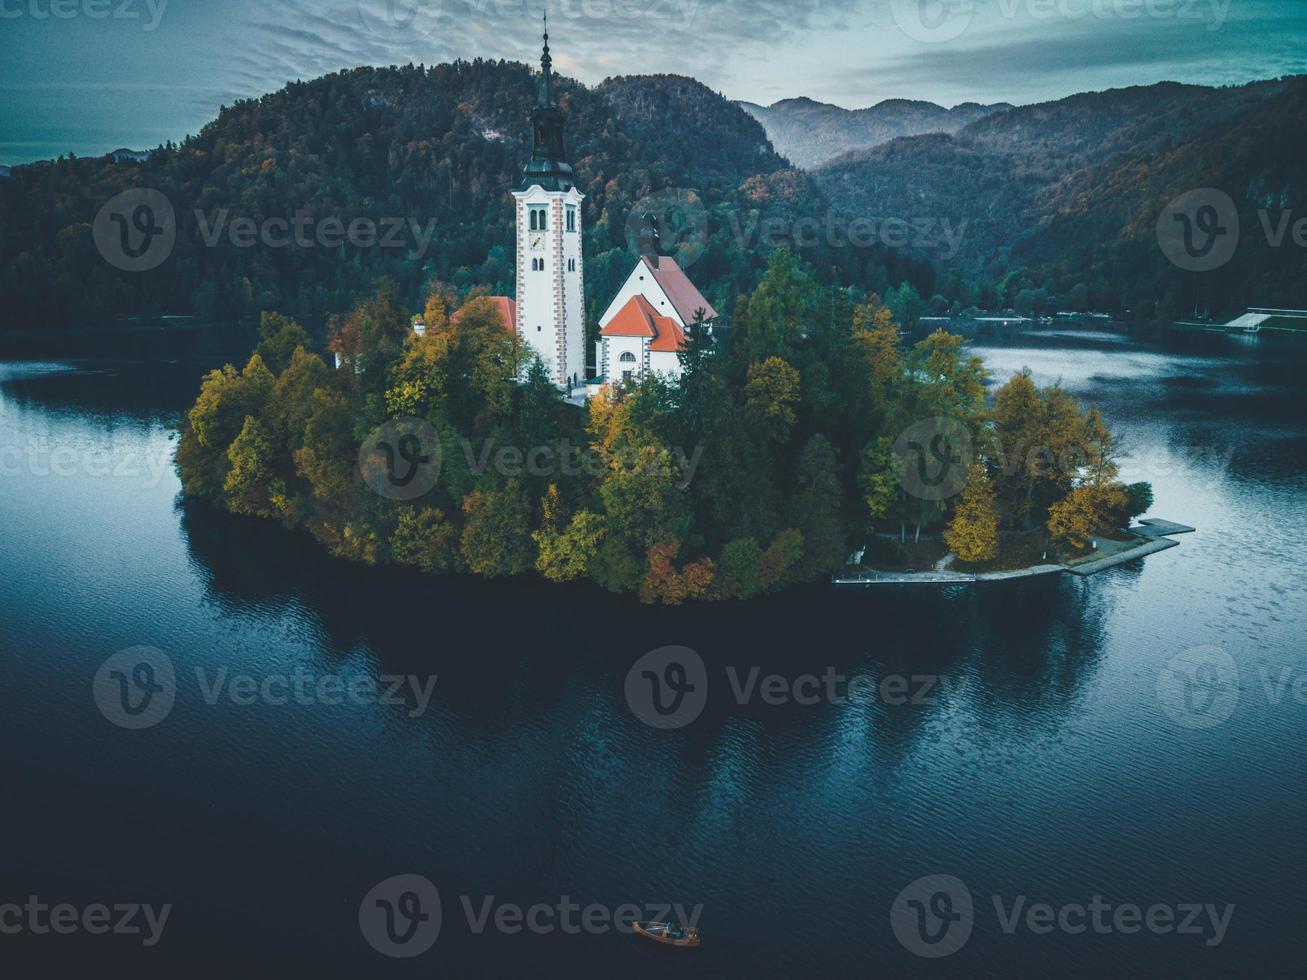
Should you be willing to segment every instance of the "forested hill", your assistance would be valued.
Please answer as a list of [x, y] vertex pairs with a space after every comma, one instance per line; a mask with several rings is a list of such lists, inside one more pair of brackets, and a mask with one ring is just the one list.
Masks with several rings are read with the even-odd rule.
[[[956, 256], [940, 264], [934, 291], [984, 306], [1012, 304], [1035, 312], [1070, 306], [1165, 319], [1191, 313], [1195, 305], [1218, 314], [1241, 311], [1246, 305], [1307, 306], [1307, 252], [1286, 235], [1277, 245], [1268, 243], [1264, 225], [1307, 217], [1307, 160], [1303, 134], [1307, 132], [1307, 75], [1280, 80], [1219, 89], [1170, 83], [1087, 94], [990, 115], [950, 135], [919, 136], [847, 154], [813, 171], [815, 179], [839, 209], [851, 216], [942, 216], [967, 227]], [[1185, 192], [1205, 187], [1229, 194], [1239, 212], [1240, 244], [1234, 258], [1214, 272], [1183, 272], [1168, 261], [1156, 241], [1156, 223], [1166, 204]]]
[[[568, 118], [568, 145], [584, 200], [587, 305], [591, 327], [634, 261], [628, 218], [672, 201], [670, 246], [707, 226], [689, 275], [723, 313], [756, 285], [773, 246], [795, 246], [820, 279], [881, 295], [905, 324], [923, 309], [1007, 308], [1036, 313], [1071, 308], [1166, 320], [1204, 307], [1217, 316], [1255, 306], [1307, 306], [1307, 250], [1296, 244], [1292, 224], [1307, 217], [1307, 76], [1222, 89], [1166, 84], [1089, 94], [987, 114], [952, 133], [911, 136], [850, 153], [810, 172], [791, 167], [750, 113], [690, 78], [659, 75], [617, 77], [591, 88], [560, 78], [557, 89]], [[382, 275], [395, 279], [401, 303], [418, 310], [428, 281], [514, 293], [512, 190], [529, 150], [529, 121], [539, 76], [522, 63], [475, 61], [430, 67], [361, 68], [330, 75], [226, 108], [196, 136], [136, 160], [125, 154], [12, 168], [0, 183], [0, 325], [24, 328], [173, 314], [225, 320], [277, 309], [314, 328], [371, 292]], [[1168, 261], [1154, 237], [1158, 216], [1177, 195], [1199, 188], [1217, 188], [1236, 202], [1242, 239], [1234, 258], [1214, 272], [1183, 272]], [[159, 190], [176, 214], [176, 241], [160, 264], [146, 272], [124, 271], [104, 258], [104, 219], [98, 246], [93, 222], [114, 195], [136, 187]], [[263, 229], [270, 222], [307, 222], [303, 245], [244, 238], [235, 232], [241, 220]], [[314, 233], [367, 218], [384, 239], [341, 243]], [[887, 218], [911, 229], [906, 241], [889, 235]], [[876, 228], [853, 242], [849, 221]], [[1268, 245], [1266, 226], [1284, 235]]]
[[786, 161], [775, 151], [762, 125], [736, 105], [719, 97], [695, 79], [671, 75], [621, 76], [605, 80], [597, 89], [626, 128], [646, 151], [657, 156], [684, 156], [699, 180], [737, 182], [740, 174], [770, 173], [786, 168]]
[[[0, 322], [20, 327], [107, 320], [128, 315], [193, 314], [206, 319], [243, 316], [275, 308], [311, 324], [349, 307], [384, 274], [397, 280], [402, 300], [419, 309], [422, 284], [434, 277], [464, 288], [484, 283], [497, 292], [514, 292], [512, 190], [529, 151], [529, 120], [539, 78], [524, 64], [480, 60], [432, 67], [360, 68], [305, 82], [223, 109], [216, 120], [182, 144], [160, 147], [146, 161], [62, 158], [49, 165], [21, 167], [0, 182]], [[690, 273], [712, 302], [725, 312], [756, 283], [766, 262], [766, 252], [732, 231], [763, 218], [793, 219], [826, 212], [825, 200], [805, 173], [792, 170], [773, 151], [760, 126], [743, 111], [693, 80], [666, 76], [615, 78], [594, 89], [561, 78], [556, 88], [566, 114], [568, 147], [585, 199], [587, 301], [593, 318], [632, 267], [626, 221], [636, 202], [665, 188], [682, 188], [687, 211], [705, 205], [713, 235]], [[166, 196], [177, 214], [177, 241], [166, 261], [150, 272], [123, 272], [101, 259], [92, 225], [104, 202], [128, 188], [155, 188]], [[330, 219], [404, 220], [404, 247], [237, 245], [230, 224], [241, 216], [256, 222], [309, 215], [314, 227]], [[804, 251], [816, 267], [850, 266], [847, 276], [880, 288], [929, 267], [888, 253], [889, 268], [869, 263], [868, 255], [822, 254], [818, 248]], [[436, 229], [425, 254], [410, 246], [430, 220]]]

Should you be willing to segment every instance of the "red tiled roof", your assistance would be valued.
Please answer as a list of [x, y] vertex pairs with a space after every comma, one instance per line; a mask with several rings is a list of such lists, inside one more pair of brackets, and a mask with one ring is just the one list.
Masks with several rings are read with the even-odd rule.
[[[676, 352], [685, 342], [684, 333], [673, 319], [666, 317], [659, 317], [660, 329], [658, 336], [650, 343], [650, 351], [657, 351]], [[665, 321], [665, 330], [662, 326]]]
[[718, 316], [717, 312], [688, 278], [673, 258], [669, 256], [658, 256], [656, 266], [647, 256], [642, 258], [669, 299], [684, 323], [688, 325], [694, 322], [696, 310], [703, 309], [705, 322]]
[[633, 336], [653, 338], [659, 336], [655, 323], [655, 319], [667, 319], [660, 316], [650, 303], [641, 295], [636, 295], [627, 301], [599, 333], [604, 336]]
[[650, 350], [674, 352], [684, 343], [684, 333], [672, 318], [659, 314], [652, 305], [640, 294], [631, 297], [600, 332], [604, 336], [618, 336], [651, 338]]
[[510, 333], [516, 333], [516, 305], [514, 299], [506, 296], [493, 296], [492, 298], [500, 308], [501, 316], [504, 320], [507, 328]]
[[[516, 304], [512, 298], [504, 296], [490, 296], [486, 298], [491, 300], [497, 308], [507, 331], [512, 334], [516, 334]], [[461, 310], [452, 313], [450, 323], [457, 323]]]

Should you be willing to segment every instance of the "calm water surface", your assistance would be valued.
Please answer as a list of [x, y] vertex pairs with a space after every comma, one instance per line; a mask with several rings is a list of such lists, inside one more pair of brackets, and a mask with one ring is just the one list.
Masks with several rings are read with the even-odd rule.
[[[178, 504], [171, 425], [193, 398], [203, 371], [245, 351], [202, 334], [159, 345], [124, 342], [79, 359], [27, 350], [0, 361], [0, 681], [5, 793], [0, 899], [174, 905], [158, 947], [127, 936], [0, 935], [0, 964], [100, 967], [116, 975], [295, 975], [905, 976], [1219, 976], [1298, 973], [1307, 863], [1307, 707], [1290, 686], [1307, 672], [1307, 344], [1200, 336], [1064, 332], [978, 340], [974, 348], [1001, 375], [1024, 367], [1100, 404], [1128, 450], [1123, 476], [1154, 483], [1157, 515], [1199, 527], [1178, 548], [1098, 576], [933, 591], [805, 592], [748, 605], [653, 610], [588, 589], [436, 579], [330, 561], [309, 541], [263, 524]], [[469, 903], [700, 904], [704, 947], [669, 951], [624, 934], [476, 934], [464, 915]], [[1215, 947], [1199, 935], [1004, 932], [992, 896], [1032, 903], [1235, 904], [1228, 931]], [[437, 675], [430, 708], [414, 718], [412, 705], [207, 703], [195, 672], [211, 680], [227, 675]], [[416, 960], [384, 960], [365, 943], [358, 926], [359, 901], [375, 883], [399, 872], [426, 875], [443, 895], [443, 927], [434, 948]], [[849, 677], [936, 675], [943, 680], [916, 705], [863, 696], [845, 704], [738, 706], [724, 670], [755, 666], [790, 677], [833, 669]], [[703, 715], [679, 731], [654, 730], [633, 716], [622, 693], [628, 668], [642, 653], [670, 643], [693, 647], [707, 663], [710, 697]], [[110, 653], [139, 644], [160, 648], [177, 667], [177, 702], [162, 723], [137, 732], [110, 725], [92, 699], [92, 677]], [[976, 902], [971, 939], [948, 959], [919, 959], [896, 941], [888, 911], [901, 888], [928, 873], [958, 877]], [[1238, 664], [1224, 723], [1201, 729], [1177, 722], [1157, 693], [1166, 663], [1193, 647], [1218, 647]]]

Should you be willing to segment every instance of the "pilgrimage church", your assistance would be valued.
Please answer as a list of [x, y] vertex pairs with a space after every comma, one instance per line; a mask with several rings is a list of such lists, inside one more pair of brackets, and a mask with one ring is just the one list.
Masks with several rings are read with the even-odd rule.
[[646, 237], [635, 267], [599, 319], [599, 339], [595, 348], [595, 377], [587, 378], [581, 202], [585, 196], [576, 188], [564, 144], [564, 117], [553, 95], [551, 65], [546, 29], [541, 63], [542, 73], [538, 101], [532, 112], [533, 140], [531, 155], [514, 195], [516, 215], [516, 299], [495, 296], [507, 325], [544, 362], [554, 383], [571, 398], [591, 397], [606, 384], [618, 384], [627, 379], [639, 381], [654, 372], [676, 378], [681, 371], [676, 352], [685, 339], [684, 331], [701, 309], [704, 323], [710, 326], [718, 314], [671, 257], [657, 255]]

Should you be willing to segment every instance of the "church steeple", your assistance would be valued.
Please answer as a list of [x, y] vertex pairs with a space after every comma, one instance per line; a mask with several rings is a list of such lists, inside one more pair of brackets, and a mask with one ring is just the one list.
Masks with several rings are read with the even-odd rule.
[[531, 156], [518, 187], [522, 191], [536, 183], [546, 190], [565, 191], [573, 186], [572, 169], [566, 159], [564, 137], [564, 117], [553, 95], [552, 60], [549, 50], [546, 13], [541, 61], [541, 77], [538, 101], [532, 112], [533, 139]]
[[552, 59], [549, 52], [548, 42], [549, 38], [547, 27], [547, 9], [543, 14], [543, 50], [541, 60], [542, 76], [538, 106], [545, 107], [553, 105], [551, 86], [551, 73]]

